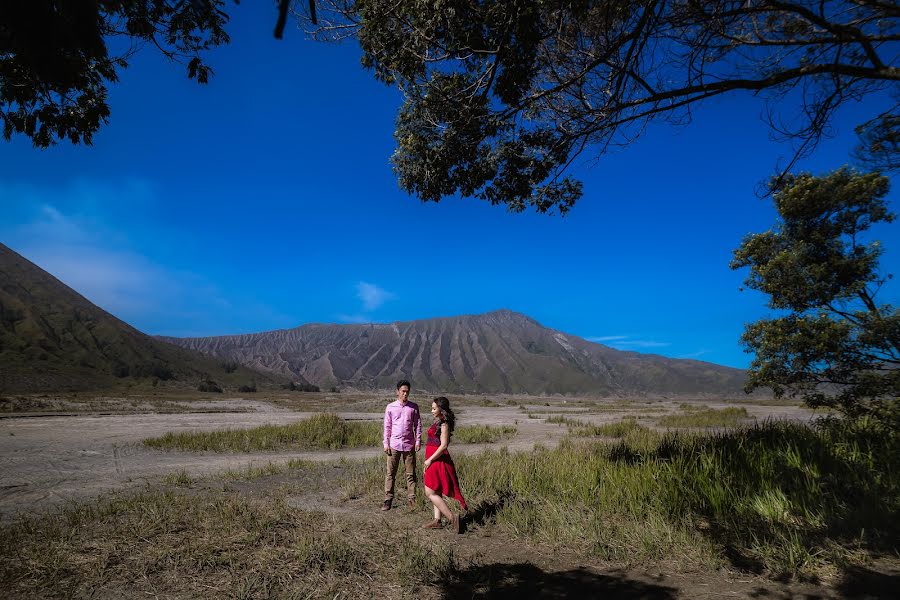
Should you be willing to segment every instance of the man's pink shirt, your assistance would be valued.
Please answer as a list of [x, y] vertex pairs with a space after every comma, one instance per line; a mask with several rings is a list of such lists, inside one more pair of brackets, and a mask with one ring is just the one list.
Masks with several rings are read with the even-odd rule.
[[398, 400], [387, 405], [385, 411], [383, 445], [399, 451], [410, 451], [420, 444], [421, 436], [421, 423], [418, 405], [411, 401], [407, 401], [405, 405]]

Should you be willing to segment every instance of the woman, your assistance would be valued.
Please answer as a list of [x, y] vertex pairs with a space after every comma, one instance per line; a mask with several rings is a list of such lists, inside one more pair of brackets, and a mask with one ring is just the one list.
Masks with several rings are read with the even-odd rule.
[[455, 416], [450, 407], [447, 397], [438, 397], [433, 401], [431, 411], [435, 419], [427, 434], [424, 468], [424, 482], [425, 494], [434, 506], [434, 519], [422, 527], [428, 529], [438, 529], [442, 527], [441, 516], [443, 515], [456, 533], [461, 533], [461, 525], [459, 515], [452, 513], [443, 496], [453, 497], [459, 502], [463, 511], [467, 508], [466, 502], [460, 490], [454, 464], [447, 449], [455, 426]]

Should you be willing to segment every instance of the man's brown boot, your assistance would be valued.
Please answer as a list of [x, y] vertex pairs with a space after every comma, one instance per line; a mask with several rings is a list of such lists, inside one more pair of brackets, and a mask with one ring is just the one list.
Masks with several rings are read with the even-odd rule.
[[381, 511], [389, 511], [391, 508], [392, 504], [392, 500], [388, 499], [383, 502], [383, 503], [381, 507]]

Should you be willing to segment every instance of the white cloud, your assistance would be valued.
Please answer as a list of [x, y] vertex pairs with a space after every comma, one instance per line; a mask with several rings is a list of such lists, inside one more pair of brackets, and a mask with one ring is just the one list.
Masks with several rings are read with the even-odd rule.
[[633, 339], [628, 335], [609, 335], [605, 336], [598, 336], [585, 338], [586, 340], [597, 343], [602, 343], [617, 349], [654, 348], [666, 347], [672, 345], [668, 342], [663, 342], [651, 340], [637, 339]]
[[377, 309], [388, 300], [394, 298], [394, 294], [381, 288], [376, 285], [361, 281], [357, 285], [357, 295], [363, 304], [363, 310], [367, 312]]
[[[3, 235], [8, 238], [10, 247], [104, 310], [148, 333], [162, 333], [161, 328], [181, 329], [185, 323], [210, 326], [209, 319], [233, 308], [217, 287], [205, 278], [192, 272], [166, 267], [132, 249], [125, 235], [94, 217], [84, 217], [47, 202], [39, 202], [28, 211], [17, 226], [2, 229]], [[22, 197], [34, 198], [44, 194], [43, 190], [30, 188], [22, 190]]]
[[360, 324], [368, 323], [373, 322], [371, 318], [361, 314], [355, 314], [351, 315], [345, 314], [340, 314], [335, 316], [336, 320], [343, 323]]
[[95, 304], [119, 318], [149, 333], [162, 333], [161, 329], [170, 329], [169, 334], [178, 331], [186, 321], [200, 325], [214, 316], [234, 310], [232, 304], [213, 283], [191, 272], [167, 268], [131, 251], [106, 248], [90, 244], [55, 243], [45, 240], [34, 246], [20, 248], [23, 255]]
[[672, 345], [667, 342], [661, 342], [650, 340], [624, 340], [626, 341], [617, 342], [617, 345], [632, 347], [643, 348], [649, 348], [664, 347]]
[[627, 336], [615, 335], [609, 335], [611, 336], [588, 337], [584, 339], [592, 342], [601, 343], [623, 340], [627, 339]]

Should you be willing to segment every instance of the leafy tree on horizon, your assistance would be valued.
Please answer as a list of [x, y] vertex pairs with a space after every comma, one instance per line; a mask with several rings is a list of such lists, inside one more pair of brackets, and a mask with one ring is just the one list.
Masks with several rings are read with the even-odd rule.
[[772, 196], [780, 219], [771, 230], [747, 236], [734, 254], [732, 269], [750, 267], [746, 286], [769, 295], [769, 306], [781, 314], [748, 324], [741, 339], [747, 351], [755, 354], [748, 375], [747, 391], [769, 386], [777, 396], [801, 396], [810, 407], [831, 407], [849, 416], [873, 415], [900, 428], [900, 309], [875, 300], [880, 287], [892, 276], [879, 273], [878, 262], [883, 251], [878, 241], [864, 243], [864, 234], [874, 223], [890, 223], [896, 217], [888, 210], [884, 198], [888, 191], [888, 179], [878, 173], [861, 173], [843, 167], [819, 178], [810, 174], [789, 175], [772, 183]]

